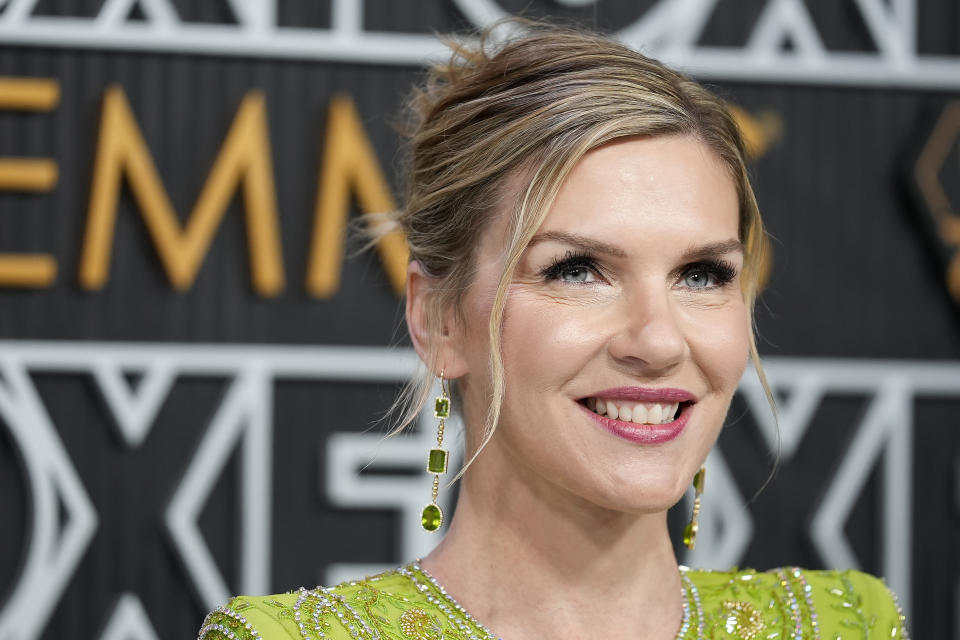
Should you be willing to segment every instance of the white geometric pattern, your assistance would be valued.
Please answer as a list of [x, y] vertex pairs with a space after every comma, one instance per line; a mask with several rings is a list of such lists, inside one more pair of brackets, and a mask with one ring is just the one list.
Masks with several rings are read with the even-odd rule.
[[[26, 365], [13, 356], [0, 359], [2, 378], [0, 385], [0, 415], [10, 431], [26, 466], [33, 518], [26, 555], [17, 586], [0, 615], [0, 640], [17, 640], [34, 638], [40, 633], [82, 557], [97, 527], [97, 515], [70, 459], [27, 373]], [[68, 516], [67, 522], [59, 523], [58, 502], [62, 504]]]
[[[265, 593], [269, 587], [270, 529], [272, 485], [272, 438], [270, 421], [272, 413], [271, 386], [260, 368], [251, 367], [235, 377], [215, 414], [166, 511], [166, 526], [185, 562], [185, 566], [206, 608], [211, 609], [228, 601], [234, 592], [251, 593]], [[232, 589], [228, 587], [197, 525], [198, 518], [233, 450], [242, 439], [243, 456], [240, 492], [242, 496], [240, 582]]]
[[[950, 89], [960, 88], [960, 56], [920, 53], [916, 41], [917, 0], [856, 0], [849, 18], [854, 29], [865, 23], [876, 51], [828, 51], [803, 0], [768, 0], [745, 45], [720, 47], [700, 44], [701, 36], [718, 0], [658, 0], [631, 24], [622, 25], [617, 35], [626, 43], [698, 77], [735, 80]], [[0, 0], [0, 43], [32, 46], [156, 51], [205, 55], [230, 55], [329, 60], [360, 63], [419, 65], [447, 54], [429, 30], [415, 33], [364, 30], [364, 0], [331, 0], [329, 29], [279, 26], [277, 20], [277, 0], [228, 0], [236, 24], [181, 21], [171, 0], [105, 0], [95, 17], [33, 15], [37, 0]], [[474, 26], [484, 26], [509, 15], [496, 0], [450, 0]], [[126, 19], [132, 6], [140, 6], [146, 20], [130, 21]], [[569, 6], [589, 6], [598, 0], [555, 0]], [[794, 44], [792, 52], [780, 50], [785, 38]]]
[[[205, 609], [216, 608], [236, 592], [263, 593], [269, 584], [272, 499], [272, 387], [276, 378], [376, 382], [406, 381], [418, 362], [411, 351], [361, 347], [295, 347], [0, 341], [0, 418], [13, 435], [13, 442], [25, 462], [32, 519], [26, 556], [11, 595], [0, 613], [0, 640], [32, 640], [41, 634], [95, 533], [99, 519], [29, 375], [36, 372], [71, 373], [90, 376], [114, 418], [125, 445], [135, 449], [143, 443], [177, 376], [227, 378], [228, 388], [164, 514], [167, 530]], [[240, 490], [242, 535], [238, 585], [228, 586], [195, 524], [230, 453], [241, 445], [244, 472]], [[122, 596], [106, 630], [132, 640], [154, 640], [155, 635], [139, 600]], [[124, 372], [142, 376], [134, 392], [126, 382]], [[63, 504], [68, 521], [59, 523], [58, 502]]]
[[765, 365], [769, 384], [773, 390], [787, 393], [786, 395], [777, 399], [777, 412], [776, 416], [771, 412], [767, 397], [758, 377], [751, 372], [744, 376], [740, 384], [740, 391], [745, 399], [770, 451], [777, 452], [785, 460], [789, 460], [794, 454], [802, 441], [813, 416], [826, 390], [822, 376], [815, 370], [808, 371], [787, 381], [782, 381], [775, 377], [775, 371]]
[[110, 618], [101, 635], [99, 640], [160, 640], [152, 625], [140, 599], [133, 593], [124, 593], [120, 598]]
[[813, 64], [820, 65], [825, 61], [826, 51], [813, 22], [802, 0], [770, 0], [765, 7], [748, 41], [747, 48], [771, 63], [777, 62], [784, 57], [777, 54], [785, 41], [789, 41], [793, 46], [790, 56], [798, 56]]
[[[175, 380], [175, 369], [168, 360], [161, 358], [151, 363], [148, 368], [124, 370], [115, 359], [108, 354], [98, 354], [92, 359], [92, 373], [98, 389], [112, 412], [121, 437], [130, 448], [138, 448], [146, 438], [163, 403]], [[139, 375], [140, 379], [134, 390], [127, 382], [124, 372]]]
[[[142, 446], [177, 377], [226, 379], [226, 390], [164, 512], [166, 528], [205, 609], [216, 607], [235, 591], [262, 592], [269, 586], [271, 573], [273, 390], [276, 381], [290, 379], [368, 383], [394, 383], [408, 379], [419, 367], [412, 350], [358, 347], [145, 344], [0, 341], [0, 416], [26, 466], [31, 535], [13, 593], [0, 613], [0, 640], [31, 640], [41, 634], [97, 529], [98, 517], [57, 432], [68, 425], [53, 425], [30, 376], [44, 371], [88, 376], [104, 399], [127, 448]], [[960, 363], [769, 358], [764, 365], [774, 392], [781, 397], [781, 457], [787, 461], [795, 453], [821, 400], [828, 394], [853, 394], [870, 399], [868, 409], [853, 428], [853, 438], [835, 473], [827, 479], [824, 497], [813, 516], [809, 534], [826, 564], [838, 567], [860, 564], [842, 529], [872, 469], [883, 460], [882, 519], [877, 525], [882, 545], [881, 571], [909, 607], [911, 570], [910, 533], [913, 425], [912, 404], [918, 396], [960, 398]], [[398, 561], [424, 555], [435, 539], [420, 530], [419, 512], [429, 495], [429, 476], [363, 474], [364, 465], [422, 469], [424, 454], [434, 437], [434, 419], [424, 417], [413, 434], [388, 440], [373, 434], [333, 433], [324, 452], [327, 477], [318, 480], [331, 503], [348, 509], [393, 508], [400, 513]], [[699, 567], [736, 565], [751, 542], [754, 524], [724, 457], [716, 450], [707, 461], [709, 479], [697, 549], [686, 561]], [[242, 455], [239, 585], [227, 585], [196, 523], [233, 450]], [[136, 594], [122, 594], [104, 632], [105, 639], [154, 640], [155, 633]], [[761, 390], [748, 370], [739, 388], [768, 445], [775, 448], [778, 433]], [[358, 570], [358, 566], [331, 567], [329, 575]], [[126, 382], [125, 373], [141, 377], [134, 389]], [[63, 504], [67, 522], [59, 522], [58, 503]], [[441, 499], [447, 500], [452, 491], [441, 490]]]
[[[754, 526], [753, 521], [745, 504], [745, 500], [728, 468], [722, 453], [715, 447], [710, 453], [705, 464], [706, 470], [706, 481], [698, 525], [697, 543], [694, 550], [685, 552], [683, 563], [689, 566], [706, 569], [728, 569], [739, 564], [752, 539]], [[689, 505], [685, 512], [692, 511], [692, 500], [688, 500]]]
[[[844, 525], [869, 475], [882, 455], [884, 464], [881, 492], [883, 519], [877, 528], [882, 534], [882, 572], [908, 615], [911, 608], [912, 559], [911, 552], [914, 424], [911, 409], [917, 396], [960, 398], [960, 364], [891, 361], [769, 358], [763, 362], [773, 392], [786, 391], [789, 395], [785, 403], [782, 457], [787, 461], [799, 443], [798, 431], [806, 429], [815, 408], [814, 400], [826, 394], [856, 394], [871, 398], [867, 411], [855, 426], [853, 438], [829, 484], [810, 525], [810, 536], [825, 565], [841, 569], [861, 566], [843, 531]], [[758, 402], [755, 384], [748, 373], [742, 386], [748, 401]]]
[[[911, 521], [913, 425], [911, 411], [912, 400], [908, 383], [893, 376], [877, 390], [834, 477], [829, 489], [813, 518], [811, 530], [813, 540], [826, 565], [840, 569], [857, 568], [861, 565], [843, 531], [844, 525], [879, 457], [884, 456], [884, 470], [882, 491], [884, 512], [883, 563], [885, 575], [893, 585], [910, 585], [911, 527], [902, 525]], [[901, 590], [900, 601], [905, 610], [910, 610], [910, 590]]]
[[[426, 463], [426, 452], [436, 445], [436, 420], [431, 405], [422, 412], [414, 432], [404, 437], [388, 440], [377, 434], [334, 433], [328, 438], [325, 458], [326, 476], [320, 484], [332, 504], [350, 508], [392, 508], [399, 511], [401, 520], [399, 535], [400, 557], [412, 559], [424, 557], [439, 541], [443, 532], [427, 533], [420, 524], [422, 510], [429, 500], [433, 476], [423, 472], [412, 476], [363, 475], [361, 471], [382, 465], [392, 469], [403, 468], [424, 472]], [[335, 584], [358, 575], [372, 575], [395, 567], [397, 563], [382, 565], [372, 564], [338, 563], [329, 566], [319, 580], [323, 584]], [[449, 452], [448, 468], [452, 470], [459, 469], [463, 451], [456, 444], [456, 436], [462, 434], [462, 423], [454, 412], [446, 422], [445, 445]], [[441, 482], [438, 500], [444, 514], [444, 527], [448, 524], [451, 511], [451, 488]], [[431, 398], [440, 394], [439, 384], [435, 384]], [[448, 473], [447, 481], [455, 474]]]

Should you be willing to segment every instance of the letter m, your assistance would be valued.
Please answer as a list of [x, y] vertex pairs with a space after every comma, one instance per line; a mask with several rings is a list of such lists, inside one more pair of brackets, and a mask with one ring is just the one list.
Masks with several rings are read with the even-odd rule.
[[253, 290], [264, 296], [276, 295], [284, 288], [284, 279], [275, 190], [264, 96], [258, 91], [251, 91], [244, 97], [192, 211], [185, 223], [181, 226], [122, 88], [113, 85], [105, 92], [79, 276], [81, 287], [100, 290], [107, 282], [122, 178], [126, 178], [162, 264], [173, 287], [184, 292], [191, 287], [234, 193], [242, 184]]

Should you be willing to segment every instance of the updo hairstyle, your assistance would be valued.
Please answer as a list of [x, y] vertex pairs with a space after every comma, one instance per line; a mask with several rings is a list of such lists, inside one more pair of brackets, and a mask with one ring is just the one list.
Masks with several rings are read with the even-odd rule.
[[[500, 337], [507, 288], [523, 251], [544, 220], [565, 178], [586, 153], [610, 141], [632, 136], [690, 135], [716, 152], [734, 180], [739, 198], [739, 236], [745, 249], [741, 291], [751, 316], [750, 355], [764, 385], [752, 325], [754, 301], [760, 288], [768, 243], [746, 168], [744, 140], [725, 103], [691, 79], [607, 37], [577, 29], [516, 20], [487, 29], [471, 44], [448, 42], [452, 50], [450, 60], [430, 67], [425, 82], [410, 96], [405, 201], [401, 210], [389, 214], [390, 224], [379, 226], [382, 234], [398, 228], [405, 234], [411, 255], [432, 282], [427, 323], [428, 335], [436, 335], [446, 309], [459, 310], [459, 303], [475, 272], [475, 250], [491, 219], [500, 210], [509, 209], [509, 240], [488, 326], [492, 394], [477, 454], [495, 432], [505, 390]], [[441, 366], [431, 345], [422, 374], [411, 382], [395, 406], [402, 415], [396, 432], [414, 420], [423, 407]], [[522, 180], [517, 201], [501, 203], [507, 176]], [[510, 32], [506, 38], [494, 38], [503, 28]]]

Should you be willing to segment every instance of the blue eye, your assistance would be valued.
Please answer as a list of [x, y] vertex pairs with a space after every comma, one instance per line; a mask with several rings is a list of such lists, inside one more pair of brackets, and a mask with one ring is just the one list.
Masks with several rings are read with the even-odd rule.
[[696, 263], [688, 266], [682, 273], [680, 281], [683, 286], [689, 289], [712, 289], [721, 287], [732, 281], [737, 275], [736, 267], [725, 261], [717, 260], [713, 261]]
[[692, 289], [713, 287], [717, 285], [716, 276], [703, 268], [695, 268], [686, 272], [683, 278], [684, 285]]
[[570, 265], [562, 268], [558, 275], [559, 279], [570, 282], [590, 282], [596, 280], [595, 276], [590, 268], [584, 265]]
[[540, 273], [545, 280], [553, 280], [575, 284], [589, 284], [600, 280], [600, 271], [592, 257], [584, 255], [569, 254], [554, 262]]

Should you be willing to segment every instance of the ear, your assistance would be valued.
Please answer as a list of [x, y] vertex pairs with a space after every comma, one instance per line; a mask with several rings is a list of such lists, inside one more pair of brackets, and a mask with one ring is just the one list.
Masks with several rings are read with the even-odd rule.
[[421, 359], [435, 375], [439, 375], [442, 369], [446, 379], [459, 378], [467, 372], [467, 366], [458, 337], [460, 333], [454, 329], [455, 314], [453, 309], [444, 310], [442, 314], [441, 327], [431, 326], [430, 318], [431, 306], [435, 303], [433, 286], [435, 281], [427, 275], [418, 261], [412, 259], [408, 265], [406, 284], [406, 304], [405, 313], [408, 330], [412, 340], [414, 348]]

